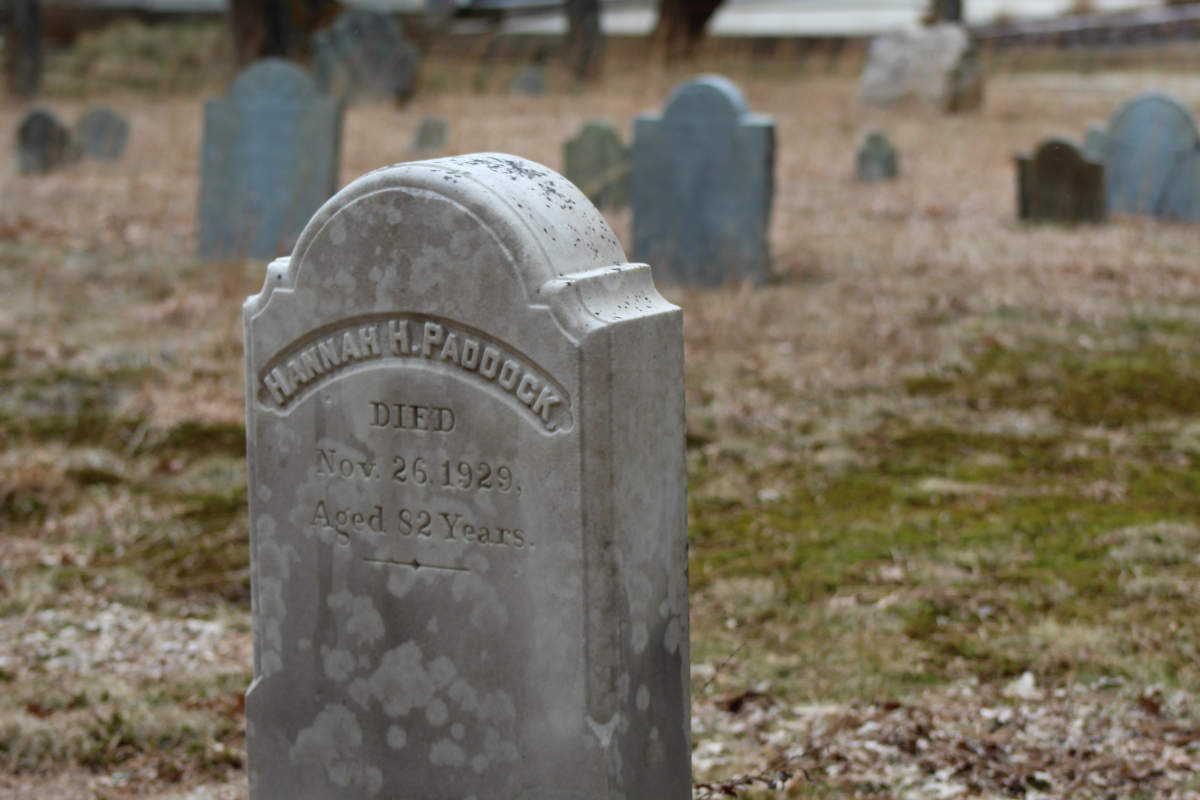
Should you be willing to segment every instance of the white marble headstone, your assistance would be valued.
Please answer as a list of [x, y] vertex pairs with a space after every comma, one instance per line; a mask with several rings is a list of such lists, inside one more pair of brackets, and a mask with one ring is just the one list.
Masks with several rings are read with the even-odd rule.
[[365, 175], [334, 196], [309, 222], [291, 257], [271, 264], [263, 291], [245, 304], [255, 678], [246, 700], [252, 800], [309, 798], [608, 799], [687, 800], [690, 785], [682, 312], [658, 296], [646, 265], [628, 264], [610, 228], [578, 190], [551, 170], [515, 157], [487, 154], [404, 164]]

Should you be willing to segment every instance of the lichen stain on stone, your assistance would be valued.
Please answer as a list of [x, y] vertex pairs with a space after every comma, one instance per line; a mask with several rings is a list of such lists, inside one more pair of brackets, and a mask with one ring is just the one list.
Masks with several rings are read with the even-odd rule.
[[384, 620], [374, 606], [372, 598], [368, 595], [356, 597], [347, 588], [327, 596], [327, 604], [333, 611], [338, 612], [339, 619], [344, 619], [340, 626], [343, 634], [360, 646], [373, 644], [385, 634]]
[[331, 783], [339, 787], [358, 786], [374, 797], [381, 790], [383, 783], [382, 771], [366, 763], [355, 755], [355, 751], [362, 745], [363, 735], [357, 719], [352, 711], [341, 705], [331, 704], [318, 714], [312, 725], [300, 731], [293, 746], [289, 749], [289, 757], [294, 763], [321, 766], [326, 770]]
[[342, 682], [348, 679], [354, 670], [355, 666], [355, 659], [353, 654], [346, 650], [338, 649], [331, 649], [323, 645], [321, 649], [324, 671], [327, 677], [337, 682]]

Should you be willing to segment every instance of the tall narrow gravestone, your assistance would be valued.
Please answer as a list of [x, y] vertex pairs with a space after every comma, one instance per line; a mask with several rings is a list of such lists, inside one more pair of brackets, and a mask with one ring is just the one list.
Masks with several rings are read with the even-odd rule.
[[1136, 97], [1114, 114], [1101, 145], [1106, 171], [1108, 211], [1194, 221], [1200, 220], [1200, 137], [1192, 113], [1175, 98], [1149, 91]]
[[747, 278], [761, 284], [766, 278], [769, 264], [767, 232], [773, 193], [775, 134], [774, 121], [768, 116], [751, 114], [739, 89], [731, 82], [719, 76], [703, 76], [679, 86], [671, 96], [662, 115], [644, 114], [636, 118], [632, 162], [632, 195], [634, 259], [653, 264], [656, 276], [670, 282], [714, 286]]
[[245, 302], [249, 474], [255, 679], [245, 699], [251, 799], [454, 798], [689, 800], [690, 794], [689, 691], [682, 313], [657, 295], [647, 266], [629, 263], [604, 219], [566, 179], [517, 157], [487, 154], [404, 164], [370, 173], [339, 192], [308, 224], [291, 257], [270, 264], [263, 292]]
[[1067, 222], [1099, 222], [1105, 220], [1105, 187], [1104, 164], [1087, 160], [1075, 144], [1065, 139], [1053, 138], [1043, 142], [1034, 153], [1018, 155], [1016, 159], [1018, 191], [1018, 217], [1025, 220]]
[[405, 99], [415, 92], [420, 53], [406, 38], [398, 22], [390, 15], [366, 9], [351, 9], [340, 14], [331, 27], [313, 38], [314, 70], [318, 85], [324, 93], [343, 99]]
[[205, 112], [198, 232], [200, 256], [216, 260], [239, 257], [270, 258], [290, 249], [312, 215], [337, 189], [342, 114], [339, 102], [318, 96], [311, 80], [300, 68], [282, 59], [265, 59], [249, 67], [236, 79], [226, 99], [207, 101]]
[[628, 204], [630, 180], [630, 151], [610, 124], [602, 121], [594, 120], [587, 123], [577, 136], [564, 144], [564, 172], [566, 177], [579, 188], [598, 207], [622, 207]]

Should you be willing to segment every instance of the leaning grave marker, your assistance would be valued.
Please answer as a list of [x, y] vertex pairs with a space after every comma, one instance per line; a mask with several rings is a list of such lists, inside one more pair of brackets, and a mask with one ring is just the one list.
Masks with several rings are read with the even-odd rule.
[[629, 265], [610, 228], [576, 188], [540, 165], [507, 155], [476, 155], [405, 164], [372, 172], [343, 189], [309, 222], [291, 257], [270, 264], [263, 291], [245, 303], [247, 397], [255, 678], [246, 698], [252, 800], [337, 797], [630, 798], [685, 800], [691, 796], [684, 433], [681, 311], [656, 294], [646, 265]]
[[256, 62], [238, 76], [226, 97], [206, 102], [198, 225], [199, 254], [206, 259], [225, 259], [238, 257], [271, 258], [290, 248], [309, 219], [337, 189], [342, 113], [339, 102], [318, 96], [312, 80], [302, 69], [287, 60], [271, 58]]
[[1116, 111], [1100, 144], [1105, 165], [1107, 211], [1183, 220], [1200, 221], [1200, 134], [1190, 110], [1173, 97], [1155, 92], [1147, 92], [1137, 96]]
[[673, 283], [719, 286], [730, 280], [765, 281], [769, 265], [767, 230], [773, 194], [775, 138], [774, 121], [770, 116], [751, 114], [738, 87], [726, 78], [706, 74], [674, 89], [662, 114], [643, 114], [636, 117], [632, 162], [632, 203], [634, 259], [652, 264], [658, 277]]

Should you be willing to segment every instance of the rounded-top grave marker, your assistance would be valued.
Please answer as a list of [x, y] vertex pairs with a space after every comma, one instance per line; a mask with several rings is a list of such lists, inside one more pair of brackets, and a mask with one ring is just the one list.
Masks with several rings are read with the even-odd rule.
[[1147, 92], [1137, 96], [1115, 112], [1100, 145], [1105, 166], [1106, 190], [1108, 211], [1185, 220], [1200, 220], [1200, 134], [1190, 110], [1172, 96], [1156, 92]]
[[573, 185], [540, 165], [511, 156], [485, 154], [403, 164], [367, 174], [338, 193], [309, 221], [290, 258], [271, 263], [262, 292], [245, 302], [249, 474], [255, 679], [245, 701], [252, 800], [315, 798], [686, 799], [690, 797], [690, 753], [684, 418], [681, 311], [657, 295], [647, 266], [629, 263], [606, 221]]

